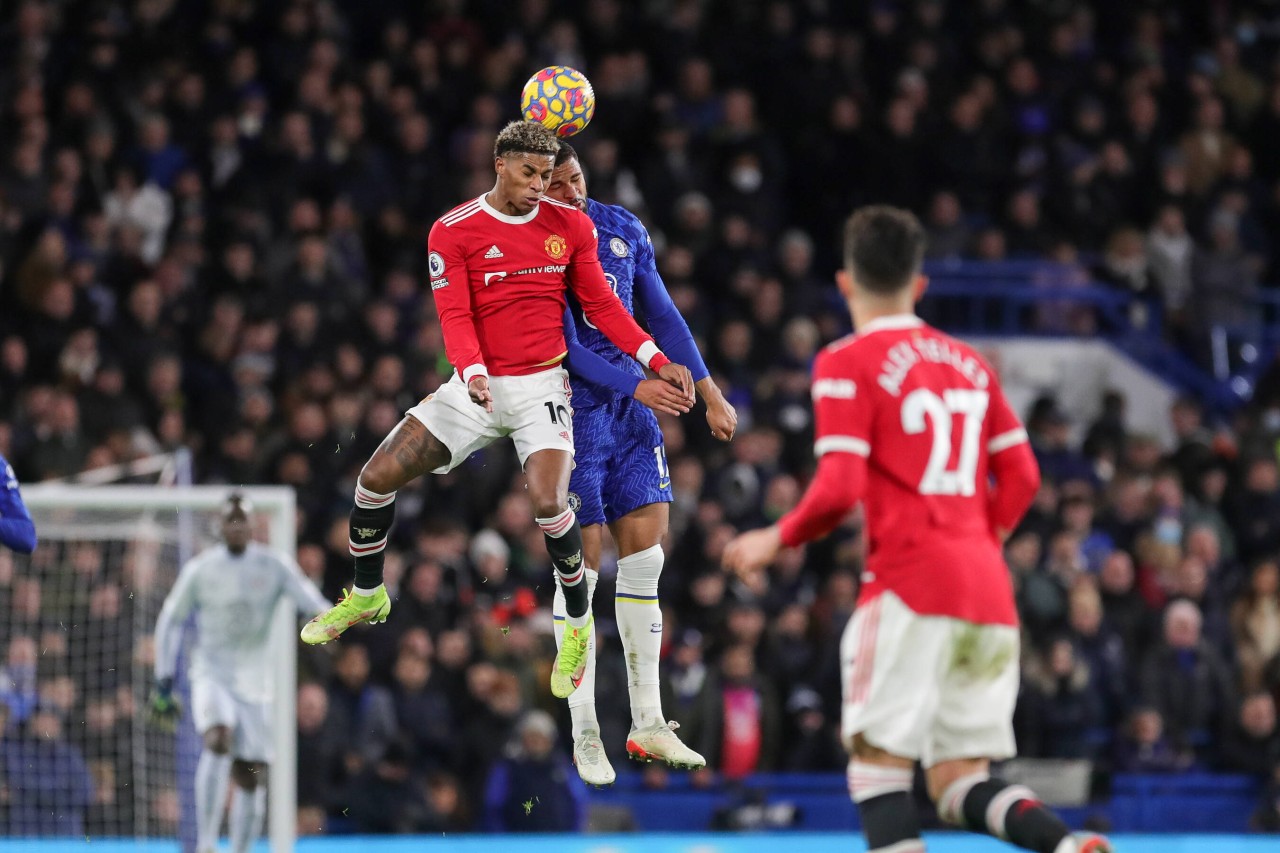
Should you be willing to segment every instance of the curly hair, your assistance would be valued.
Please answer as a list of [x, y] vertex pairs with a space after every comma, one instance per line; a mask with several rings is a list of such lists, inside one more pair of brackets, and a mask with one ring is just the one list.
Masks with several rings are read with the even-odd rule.
[[555, 156], [559, 150], [560, 144], [554, 132], [535, 121], [513, 121], [506, 125], [497, 135], [494, 146], [495, 159], [513, 153], [525, 153]]

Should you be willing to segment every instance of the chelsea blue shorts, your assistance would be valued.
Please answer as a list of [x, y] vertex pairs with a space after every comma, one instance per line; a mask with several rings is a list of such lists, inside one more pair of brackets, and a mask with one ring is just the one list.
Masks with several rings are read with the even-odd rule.
[[611, 523], [645, 505], [672, 500], [671, 482], [661, 431], [653, 411], [630, 397], [615, 397], [611, 402], [585, 409], [575, 409], [573, 413], [573, 429], [576, 465], [570, 481], [569, 505], [582, 525]]

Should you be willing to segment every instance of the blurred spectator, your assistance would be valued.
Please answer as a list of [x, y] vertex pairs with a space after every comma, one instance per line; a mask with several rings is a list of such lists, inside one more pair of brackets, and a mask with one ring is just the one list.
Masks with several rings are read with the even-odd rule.
[[492, 832], [575, 832], [583, 829], [585, 817], [585, 787], [567, 758], [555, 750], [556, 728], [553, 719], [543, 711], [534, 710], [526, 713], [516, 728], [516, 740], [509, 746], [506, 757], [494, 766], [486, 787], [484, 830]]
[[1243, 461], [1243, 487], [1233, 492], [1224, 511], [1235, 535], [1240, 560], [1249, 561], [1275, 554], [1280, 548], [1280, 468], [1274, 455], [1260, 455]]
[[354, 777], [344, 798], [347, 805], [345, 810], [358, 832], [374, 834], [421, 834], [437, 829], [436, 817], [421, 785], [413, 778], [412, 769], [413, 753], [400, 739], [389, 742], [380, 756], [370, 762], [364, 770]]
[[708, 765], [730, 779], [742, 778], [750, 773], [773, 770], [779, 754], [780, 718], [776, 695], [769, 678], [757, 672], [752, 646], [743, 644], [730, 646], [722, 653], [718, 671], [707, 680], [698, 702], [700, 726], [698, 751], [707, 758]]
[[1070, 593], [1068, 607], [1068, 621], [1076, 653], [1088, 672], [1090, 691], [1099, 701], [1102, 716], [1100, 722], [1113, 726], [1121, 721], [1128, 704], [1128, 672], [1126, 647], [1120, 634], [1105, 619], [1101, 596], [1094, 581], [1086, 578], [1077, 583]]
[[1170, 322], [1176, 331], [1184, 331], [1188, 321], [1186, 310], [1193, 289], [1192, 265], [1195, 249], [1195, 244], [1187, 229], [1183, 212], [1178, 206], [1170, 204], [1161, 207], [1147, 236], [1148, 263]]
[[334, 669], [335, 680], [329, 691], [329, 713], [337, 730], [344, 733], [345, 748], [344, 761], [348, 774], [354, 775], [383, 756], [397, 735], [397, 723], [394, 701], [388, 689], [369, 682], [370, 665], [365, 647], [357, 644], [344, 644], [341, 649]]
[[1264, 559], [1254, 564], [1245, 588], [1232, 606], [1230, 618], [1242, 690], [1249, 693], [1262, 687], [1264, 670], [1280, 653], [1280, 566], [1275, 559]]
[[17, 735], [0, 739], [3, 749], [2, 762], [8, 794], [8, 834], [23, 837], [46, 835], [84, 837], [84, 814], [94, 800], [93, 783], [83, 758], [78, 750], [63, 739], [63, 729], [59, 714], [40, 708], [28, 719]]
[[1052, 758], [1091, 758], [1091, 747], [1088, 741], [1089, 730], [1103, 721], [1101, 698], [1091, 684], [1091, 675], [1087, 664], [1077, 659], [1074, 645], [1068, 637], [1058, 637], [1050, 642], [1045, 653], [1035, 657], [1025, 671], [1027, 683], [1020, 701], [1029, 705], [1018, 714], [1024, 722], [1018, 740], [1020, 754]]
[[37, 646], [34, 638], [20, 634], [10, 636], [4, 666], [0, 671], [0, 702], [4, 703], [8, 712], [6, 719], [10, 726], [16, 727], [24, 723], [35, 710], [37, 699]]
[[1071, 446], [1070, 437], [1071, 421], [1052, 398], [1042, 398], [1034, 406], [1027, 419], [1027, 428], [1044, 477], [1058, 484], [1077, 479], [1092, 481], [1093, 477], [1091, 467], [1083, 456]]
[[339, 795], [344, 774], [343, 755], [344, 732], [336, 726], [329, 714], [329, 697], [322, 686], [312, 683], [301, 684], [298, 690], [297, 707], [298, 740], [297, 799], [299, 810], [314, 808], [323, 813], [340, 803]]
[[[402, 641], [401, 650], [395, 662], [393, 692], [400, 730], [408, 735], [421, 764], [428, 769], [452, 768], [455, 764], [457, 748], [456, 725], [448, 695], [431, 681], [432, 667], [429, 655], [413, 649], [408, 643]], [[429, 635], [415, 628], [416, 635], [429, 646]]]
[[1188, 769], [1194, 757], [1188, 750], [1178, 748], [1164, 732], [1163, 719], [1159, 711], [1151, 706], [1140, 706], [1133, 709], [1118, 741], [1113, 765], [1117, 772], [1129, 773], [1172, 772]]
[[1226, 118], [1222, 101], [1218, 97], [1209, 96], [1200, 101], [1195, 110], [1192, 128], [1185, 133], [1179, 143], [1182, 155], [1186, 158], [1189, 189], [1198, 196], [1206, 195], [1222, 172], [1230, 152], [1236, 143], [1233, 137], [1225, 130]]
[[1180, 747], [1190, 746], [1206, 752], [1225, 729], [1232, 715], [1234, 695], [1230, 673], [1218, 654], [1201, 636], [1202, 617], [1197, 606], [1187, 600], [1176, 600], [1165, 610], [1163, 640], [1148, 653], [1139, 673], [1139, 688], [1142, 699], [1157, 709], [1169, 727], [1171, 736]]
[[1277, 730], [1276, 706], [1273, 698], [1268, 693], [1256, 692], [1245, 697], [1224, 738], [1221, 753], [1221, 766], [1224, 770], [1264, 777], [1272, 773], [1280, 764], [1280, 734]]
[[1192, 302], [1198, 335], [1205, 342], [1216, 329], [1226, 333], [1235, 339], [1254, 340], [1257, 334], [1256, 319], [1251, 304], [1257, 293], [1257, 272], [1241, 246], [1239, 215], [1227, 209], [1219, 208], [1211, 215], [1209, 223], [1209, 247], [1194, 254], [1192, 269]]
[[108, 223], [115, 228], [132, 228], [139, 232], [140, 246], [138, 254], [140, 259], [147, 264], [155, 264], [164, 252], [166, 234], [173, 217], [172, 200], [165, 190], [150, 180], [140, 180], [138, 172], [130, 166], [122, 165], [116, 168], [112, 190], [103, 199], [104, 209]]
[[821, 698], [817, 692], [805, 686], [794, 689], [786, 704], [787, 724], [781, 741], [784, 745], [782, 764], [778, 769], [807, 772], [836, 771], [846, 768], [848, 757], [840, 741], [837, 721], [828, 720], [824, 712]]

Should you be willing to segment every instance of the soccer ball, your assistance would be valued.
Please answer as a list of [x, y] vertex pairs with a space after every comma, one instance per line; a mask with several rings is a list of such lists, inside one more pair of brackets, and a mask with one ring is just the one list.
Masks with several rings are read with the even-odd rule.
[[526, 83], [522, 91], [521, 108], [524, 119], [539, 122], [556, 133], [560, 137], [569, 137], [582, 131], [592, 119], [595, 107], [595, 97], [591, 83], [580, 71], [566, 66], [550, 66], [535, 73]]

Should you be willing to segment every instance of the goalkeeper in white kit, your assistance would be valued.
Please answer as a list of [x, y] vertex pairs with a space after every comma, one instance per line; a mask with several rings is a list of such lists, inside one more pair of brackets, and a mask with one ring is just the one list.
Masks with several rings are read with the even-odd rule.
[[288, 596], [308, 618], [328, 608], [328, 602], [290, 557], [251, 540], [251, 505], [243, 495], [233, 494], [226, 500], [221, 517], [222, 544], [211, 547], [186, 562], [163, 605], [155, 631], [155, 690], [149, 711], [154, 722], [172, 730], [182, 710], [172, 690], [184, 621], [194, 609], [198, 634], [191, 655], [190, 675], [193, 722], [204, 741], [196, 772], [197, 853], [216, 851], [229, 777], [236, 782], [228, 822], [233, 853], [245, 853], [261, 833], [266, 807], [266, 767], [271, 759], [271, 677], [269, 639], [272, 618], [281, 597]]

